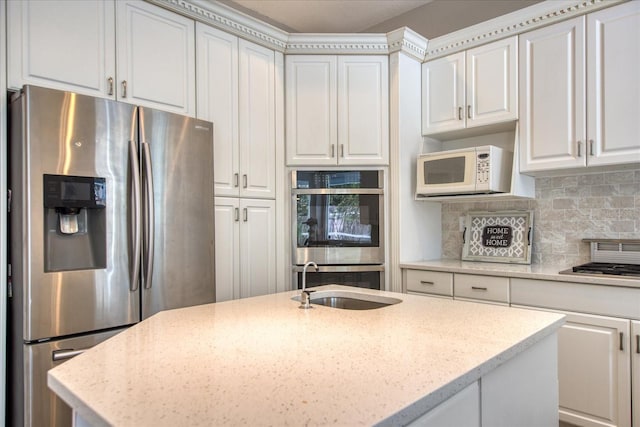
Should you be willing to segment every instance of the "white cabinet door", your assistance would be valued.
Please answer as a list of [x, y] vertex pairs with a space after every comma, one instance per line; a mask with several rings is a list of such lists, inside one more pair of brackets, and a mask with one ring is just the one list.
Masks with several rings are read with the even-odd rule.
[[364, 164], [388, 164], [389, 152], [389, 93], [388, 56], [338, 56], [338, 132], [339, 152], [338, 163], [351, 165]]
[[200, 23], [196, 23], [197, 70], [196, 74], [198, 91], [197, 104], [197, 117], [214, 123], [214, 169], [215, 191], [216, 196], [239, 196], [239, 150], [238, 127], [238, 38], [229, 34]]
[[7, 13], [8, 49], [8, 88], [19, 89], [26, 84], [31, 84], [80, 93], [93, 96], [115, 98], [114, 87], [109, 83], [115, 80], [115, 17], [113, 1], [83, 1], [72, 0], [68, 1], [6, 1]]
[[117, 92], [118, 100], [195, 117], [195, 40], [194, 21], [140, 0], [118, 0], [116, 4], [117, 22]]
[[337, 57], [328, 55], [288, 55], [285, 60], [286, 66], [286, 123], [287, 165], [335, 165], [338, 133], [337, 126]]
[[634, 1], [599, 11], [587, 15], [587, 109], [588, 165], [604, 165], [640, 162], [640, 2]]
[[467, 128], [514, 120], [518, 119], [517, 90], [517, 35], [509, 38], [471, 49], [466, 52], [466, 102]]
[[519, 137], [521, 146], [520, 155], [521, 171], [528, 172], [566, 168], [586, 165], [585, 122], [585, 52], [584, 17], [579, 17], [520, 35], [519, 58], [520, 116]]
[[240, 298], [240, 241], [240, 202], [238, 198], [215, 197], [215, 270], [216, 302], [225, 301]]
[[275, 56], [274, 51], [244, 40], [239, 40], [239, 126], [241, 186], [240, 195], [244, 197], [275, 198], [275, 153], [276, 143], [275, 120]]
[[431, 134], [461, 129], [465, 128], [465, 52], [460, 52], [449, 56], [424, 63], [422, 67], [422, 128], [423, 134]]
[[612, 426], [627, 427], [631, 425], [631, 383], [629, 338], [630, 332], [630, 321], [622, 319], [572, 313], [567, 313], [567, 323], [559, 330], [559, 360], [560, 419], [573, 424], [589, 426]]
[[267, 294], [276, 293], [276, 242], [275, 229], [276, 225], [274, 200], [240, 199], [241, 218], [240, 237], [240, 259], [241, 277], [240, 294], [242, 298]]
[[631, 333], [632, 341], [631, 339], [632, 365], [632, 396], [633, 400], [632, 405], [632, 411], [633, 427], [640, 427], [640, 321], [631, 321]]

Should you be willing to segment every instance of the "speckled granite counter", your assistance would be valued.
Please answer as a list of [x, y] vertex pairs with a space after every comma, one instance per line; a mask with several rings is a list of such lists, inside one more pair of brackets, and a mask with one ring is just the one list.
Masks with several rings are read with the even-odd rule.
[[[555, 332], [564, 321], [558, 314], [376, 291], [358, 289], [359, 292], [377, 293], [403, 299], [402, 303], [374, 310], [358, 311], [316, 306], [310, 310], [300, 310], [291, 298], [297, 291], [162, 312], [50, 371], [49, 386], [91, 424], [124, 426], [229, 425], [365, 425], [406, 422], [427, 411], [503, 363]], [[326, 285], [325, 289], [346, 289]]]
[[640, 288], [640, 278], [603, 276], [560, 274], [559, 271], [565, 270], [571, 267], [540, 265], [529, 265], [465, 261], [448, 259], [402, 262], [399, 267], [403, 268], [460, 273], [522, 278], [592, 284]]

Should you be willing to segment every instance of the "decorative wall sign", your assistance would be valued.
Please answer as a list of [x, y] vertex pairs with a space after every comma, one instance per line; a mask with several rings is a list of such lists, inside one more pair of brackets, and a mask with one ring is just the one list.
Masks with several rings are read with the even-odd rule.
[[531, 246], [533, 219], [533, 211], [504, 211], [502, 212], [469, 212], [466, 217], [466, 224], [463, 238], [464, 242], [462, 260], [527, 264], [531, 264]]

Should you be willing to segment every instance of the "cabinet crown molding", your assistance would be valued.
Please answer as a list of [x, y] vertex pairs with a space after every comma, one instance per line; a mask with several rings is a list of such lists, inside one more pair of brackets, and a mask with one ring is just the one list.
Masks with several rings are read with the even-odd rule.
[[631, 0], [548, 0], [508, 14], [429, 40], [412, 30], [406, 27], [384, 34], [374, 34], [358, 33], [353, 34], [297, 33], [290, 33], [215, 1], [209, 0], [144, 0], [149, 2], [285, 54], [387, 54], [402, 52], [420, 61], [430, 60], [476, 46], [524, 32], [559, 21], [568, 19]]

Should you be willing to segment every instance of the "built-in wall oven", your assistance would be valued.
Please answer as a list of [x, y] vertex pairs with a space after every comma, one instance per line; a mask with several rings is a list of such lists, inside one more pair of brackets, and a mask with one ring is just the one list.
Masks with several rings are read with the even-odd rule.
[[320, 268], [318, 272], [308, 270], [307, 281], [308, 286], [317, 286], [323, 284], [341, 284], [376, 289], [384, 289], [384, 178], [382, 170], [332, 170], [318, 171], [298, 170], [292, 172], [292, 220], [294, 283], [299, 287], [301, 283], [302, 266], [307, 262], [314, 261]]

